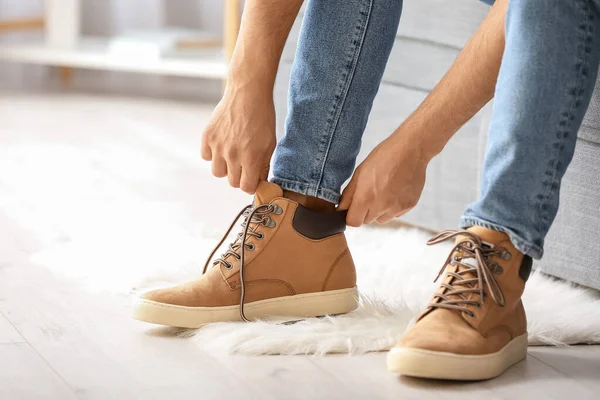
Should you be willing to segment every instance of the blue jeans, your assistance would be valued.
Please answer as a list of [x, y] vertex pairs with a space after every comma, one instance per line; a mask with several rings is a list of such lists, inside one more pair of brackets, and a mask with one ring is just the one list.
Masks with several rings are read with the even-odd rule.
[[[577, 134], [594, 88], [600, 57], [600, 0], [511, 0], [506, 17], [506, 44], [497, 84], [484, 164], [480, 198], [465, 210], [460, 224], [462, 228], [476, 225], [506, 232], [519, 250], [537, 259], [542, 257], [544, 239], [558, 210], [560, 182], [573, 155]], [[286, 189], [338, 203], [342, 185], [352, 174], [370, 109], [375, 96], [396, 34], [402, 2], [398, 0], [311, 0], [304, 19], [291, 77], [286, 131], [275, 152], [272, 181]]]

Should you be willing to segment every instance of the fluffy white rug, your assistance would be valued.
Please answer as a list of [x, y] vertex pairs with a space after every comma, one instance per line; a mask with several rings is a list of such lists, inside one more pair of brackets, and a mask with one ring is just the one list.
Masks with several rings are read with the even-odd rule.
[[[348, 238], [357, 265], [361, 298], [360, 307], [354, 312], [337, 317], [308, 319], [292, 324], [278, 324], [265, 322], [243, 323], [220, 323], [207, 326], [197, 331], [181, 332], [193, 336], [199, 345], [234, 353], [249, 354], [321, 354], [335, 352], [356, 354], [389, 349], [401, 336], [428, 302], [436, 285], [432, 282], [450, 249], [450, 245], [426, 246], [427, 234], [417, 229], [407, 229], [366, 228], [349, 232]], [[524, 298], [524, 302], [529, 320], [529, 340], [532, 345], [547, 344], [555, 345], [581, 343], [600, 343], [600, 296], [598, 292], [571, 285], [536, 272], [530, 278]], [[388, 263], [390, 252], [394, 254], [396, 262]]]
[[[171, 107], [123, 100], [117, 106], [114, 99], [103, 101], [78, 98], [13, 98], [4, 103], [3, 144], [0, 148], [0, 217], [7, 218], [24, 232], [21, 236], [36, 239], [31, 241], [16, 236], [14, 246], [27, 252], [31, 261], [80, 284], [88, 289], [124, 293], [180, 282], [198, 276], [206, 256], [239, 206], [250, 200], [227, 188], [225, 182], [209, 178], [208, 166], [200, 162], [197, 152], [196, 105]], [[333, 318], [311, 319], [288, 325], [259, 322], [215, 324], [196, 331], [178, 332], [190, 336], [200, 345], [233, 353], [252, 354], [320, 354], [328, 352], [360, 353], [387, 349], [392, 346], [427, 303], [435, 286], [432, 282], [449, 249], [447, 245], [425, 246], [428, 235], [416, 229], [364, 228], [347, 232], [358, 270], [362, 306], [353, 313]], [[529, 319], [530, 343], [538, 344], [600, 343], [600, 294], [534, 273], [528, 283], [524, 299]], [[31, 108], [45, 111], [30, 119]], [[114, 116], [115, 107], [124, 109], [123, 113]], [[48, 135], [48, 126], [57, 126], [52, 134]], [[211, 221], [202, 228], [197, 221]]]

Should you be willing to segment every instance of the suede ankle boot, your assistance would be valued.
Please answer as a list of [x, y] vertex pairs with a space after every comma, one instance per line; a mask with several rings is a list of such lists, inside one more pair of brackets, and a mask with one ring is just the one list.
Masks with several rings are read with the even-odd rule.
[[499, 375], [511, 366], [525, 358], [527, 349], [527, 324], [521, 296], [532, 266], [531, 258], [521, 253], [514, 247], [506, 234], [479, 227], [473, 227], [465, 231], [444, 231], [427, 243], [434, 244], [456, 237], [455, 245], [438, 277], [445, 271], [444, 279], [426, 310], [422, 313], [415, 324], [388, 354], [387, 364], [390, 371], [404, 375], [426, 378], [462, 380], [475, 380], [488, 379]]
[[281, 188], [273, 183], [263, 182], [258, 187], [253, 205], [245, 208], [237, 217], [244, 217], [241, 232], [223, 255], [211, 262], [213, 254], [221, 245], [234, 225], [235, 221], [208, 260], [203, 275], [194, 281], [173, 287], [149, 292], [141, 296], [134, 305], [133, 318], [152, 323], [179, 327], [196, 328], [208, 323], [282, 317], [292, 319], [346, 313], [357, 308], [356, 270], [345, 237], [345, 212], [315, 212], [285, 197]]

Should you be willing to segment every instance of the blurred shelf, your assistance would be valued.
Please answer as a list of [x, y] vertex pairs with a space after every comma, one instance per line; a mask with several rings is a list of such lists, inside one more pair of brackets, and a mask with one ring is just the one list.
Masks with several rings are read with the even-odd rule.
[[113, 54], [109, 50], [110, 38], [83, 37], [79, 40], [79, 44], [73, 48], [58, 48], [50, 47], [39, 41], [38, 42], [0, 45], [0, 59], [26, 63], [93, 69], [124, 71], [141, 73], [216, 79], [225, 79], [227, 72], [227, 64], [222, 48], [209, 48], [194, 50], [194, 52], [182, 52], [182, 56], [154, 57], [142, 57], [134, 55]]

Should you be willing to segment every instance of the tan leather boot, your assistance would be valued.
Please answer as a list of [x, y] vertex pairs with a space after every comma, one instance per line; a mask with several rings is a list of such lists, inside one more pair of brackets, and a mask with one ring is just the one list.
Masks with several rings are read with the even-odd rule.
[[507, 235], [503, 233], [479, 227], [473, 227], [466, 231], [445, 231], [430, 240], [427, 244], [435, 244], [456, 237], [455, 246], [438, 277], [445, 271], [444, 279], [426, 310], [421, 314], [416, 323], [389, 352], [387, 362], [389, 371], [415, 377], [460, 380], [480, 380], [498, 376], [511, 366], [525, 358], [527, 349], [526, 317], [521, 299], [525, 284], [531, 270], [532, 260], [515, 249]]
[[[299, 318], [346, 313], [355, 309], [357, 305], [356, 271], [345, 237], [345, 212], [314, 212], [283, 196], [282, 188], [274, 184], [263, 181], [258, 187], [253, 207], [248, 206], [240, 213], [206, 263], [203, 275], [197, 280], [170, 288], [152, 291], [143, 295], [134, 305], [134, 318], [148, 322], [179, 327], [196, 328], [204, 324], [213, 322], [261, 319], [277, 316]], [[245, 216], [242, 231], [221, 257], [210, 263], [213, 255], [225, 239], [240, 216]]]

